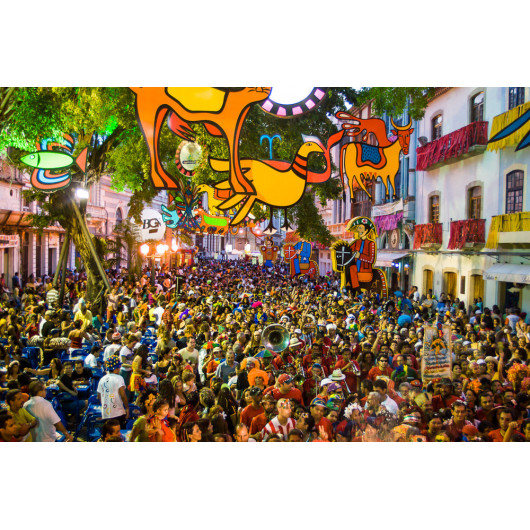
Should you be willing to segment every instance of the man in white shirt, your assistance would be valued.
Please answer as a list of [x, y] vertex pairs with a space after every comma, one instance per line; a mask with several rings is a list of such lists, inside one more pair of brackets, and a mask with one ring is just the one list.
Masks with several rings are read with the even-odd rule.
[[93, 346], [91, 349], [91, 353], [85, 358], [84, 362], [84, 366], [88, 368], [93, 369], [98, 367], [98, 361], [100, 353], [101, 348], [97, 346]]
[[381, 400], [381, 405], [385, 408], [392, 414], [397, 415], [399, 408], [396, 402], [388, 396], [387, 391], [387, 384], [385, 380], [381, 379], [377, 379], [374, 383], [374, 391], [380, 394]]
[[104, 420], [113, 419], [119, 420], [123, 429], [125, 427], [125, 423], [129, 416], [129, 405], [125, 390], [125, 383], [123, 377], [119, 375], [120, 363], [118, 356], [111, 356], [105, 363], [105, 368], [108, 373], [99, 380], [97, 391], [99, 401], [100, 400], [102, 408], [102, 417]]
[[41, 381], [33, 381], [29, 386], [29, 390], [31, 397], [23, 406], [28, 412], [39, 421], [33, 432], [33, 438], [35, 442], [55, 442], [57, 438], [57, 429], [65, 435], [66, 441], [70, 442], [74, 439], [62, 423], [60, 418], [55, 411], [51, 403], [45, 399], [46, 393], [46, 385]]
[[115, 332], [111, 337], [112, 343], [105, 348], [103, 359], [106, 361], [112, 356], [116, 355], [120, 351], [122, 346], [121, 343], [121, 335], [119, 332]]
[[183, 360], [188, 361], [190, 364], [197, 365], [199, 356], [199, 352], [195, 348], [196, 342], [195, 338], [191, 337], [188, 340], [186, 348], [179, 350], [179, 354], [182, 356]]
[[161, 322], [161, 318], [165, 310], [165, 306], [166, 304], [161, 305], [159, 301], [157, 308], [156, 306], [156, 308], [153, 312], [156, 318], [155, 322], [157, 327], [160, 326]]

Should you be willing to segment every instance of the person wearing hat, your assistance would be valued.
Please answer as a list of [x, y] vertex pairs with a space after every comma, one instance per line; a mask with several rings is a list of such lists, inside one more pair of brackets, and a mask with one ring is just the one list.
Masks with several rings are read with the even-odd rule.
[[273, 418], [273, 414], [276, 408], [276, 401], [272, 395], [268, 394], [269, 395], [263, 396], [262, 403], [264, 411], [260, 414], [256, 416], [251, 420], [250, 429], [250, 436], [258, 440], [261, 438], [261, 432], [264, 428], [268, 421]]
[[353, 254], [353, 260], [349, 266], [345, 268], [346, 280], [345, 284], [350, 285], [353, 290], [358, 289], [360, 284], [359, 277], [362, 274], [366, 275], [372, 273], [372, 268], [375, 261], [375, 254], [376, 250], [375, 239], [377, 232], [376, 228], [372, 220], [366, 217], [359, 217], [352, 220], [348, 225], [347, 230], [355, 232], [355, 238], [350, 247]]
[[453, 395], [453, 385], [452, 381], [448, 378], [442, 378], [440, 382], [440, 395], [433, 395], [432, 401], [433, 411], [436, 412], [440, 411], [442, 409], [450, 409], [453, 403], [458, 400], [457, 396]]
[[111, 339], [111, 344], [107, 346], [104, 351], [103, 359], [104, 361], [108, 360], [112, 356], [117, 355], [122, 348], [121, 341], [122, 335], [117, 331], [112, 334]]
[[101, 403], [102, 419], [106, 420], [114, 418], [120, 421], [122, 428], [125, 428], [125, 423], [129, 416], [129, 404], [126, 393], [125, 383], [123, 377], [119, 375], [120, 365], [119, 357], [115, 355], [108, 358], [104, 363], [107, 374], [101, 378], [98, 384], [97, 391], [98, 398]]
[[316, 397], [311, 401], [310, 406], [310, 413], [314, 420], [316, 430], [320, 432], [322, 430], [326, 433], [328, 441], [332, 442], [333, 438], [333, 432], [332, 423], [325, 416], [327, 405], [325, 400], [319, 397]]
[[358, 380], [361, 372], [358, 362], [352, 358], [352, 353], [350, 348], [343, 348], [339, 359], [334, 366], [334, 370], [340, 370], [345, 377], [345, 382], [350, 393], [354, 393], [357, 392], [358, 384]]
[[276, 386], [271, 386], [265, 389], [264, 395], [272, 394], [275, 400], [286, 399], [294, 399], [299, 404], [303, 406], [304, 404], [303, 397], [301, 391], [294, 387], [294, 378], [288, 374], [281, 374], [277, 380]]
[[251, 423], [253, 419], [263, 413], [265, 410], [261, 404], [262, 396], [262, 391], [257, 387], [253, 387], [248, 391], [251, 401], [241, 412], [240, 417], [240, 422], [246, 425], [250, 430]]
[[275, 434], [280, 436], [284, 441], [288, 441], [289, 432], [296, 427], [296, 422], [291, 416], [292, 411], [289, 399], [283, 398], [277, 401], [277, 415], [270, 421], [266, 424], [262, 431], [262, 441], [266, 442], [269, 436]]

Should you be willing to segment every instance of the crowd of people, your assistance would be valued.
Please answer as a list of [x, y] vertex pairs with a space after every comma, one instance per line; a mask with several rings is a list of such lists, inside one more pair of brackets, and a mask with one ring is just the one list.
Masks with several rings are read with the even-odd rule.
[[[471, 306], [444, 294], [420, 293], [415, 286], [408, 293], [396, 292], [384, 301], [374, 292], [341, 293], [337, 276], [290, 278], [284, 263], [266, 267], [246, 261], [200, 260], [184, 271], [157, 270], [152, 279], [147, 269], [140, 279], [109, 270], [110, 289], [103, 312], [86, 295], [86, 276], [76, 271], [68, 273], [63, 307], [59, 307], [59, 291], [50, 278], [29, 278], [23, 286], [18, 274], [11, 290], [0, 279], [0, 442], [42, 441], [217, 442], [475, 442], [482, 441], [505, 442], [530, 441], [530, 366], [530, 319], [520, 308], [484, 307], [480, 298]], [[452, 327], [452, 377], [422, 378], [423, 341], [425, 325]]]

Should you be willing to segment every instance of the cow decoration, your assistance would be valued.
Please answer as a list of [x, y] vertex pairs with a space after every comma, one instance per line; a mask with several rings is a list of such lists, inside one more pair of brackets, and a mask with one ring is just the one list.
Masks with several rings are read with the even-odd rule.
[[[361, 119], [345, 112], [337, 112], [336, 117], [341, 120], [347, 120], [353, 123], [344, 123], [342, 126], [348, 136], [361, 136], [362, 142], [356, 142], [348, 143], [342, 146], [340, 156], [340, 174], [343, 187], [345, 192], [345, 180], [347, 180], [351, 198], [355, 189], [359, 188], [366, 192], [368, 196], [372, 197], [367, 185], [380, 178], [385, 187], [387, 197], [396, 199], [395, 178], [399, 170], [401, 152], [408, 154], [411, 134], [414, 130], [411, 126], [411, 121], [405, 126], [397, 126], [391, 117], [391, 122], [394, 129], [390, 132], [398, 138], [391, 142], [386, 133], [385, 121], [377, 118]], [[368, 141], [371, 133], [378, 145], [372, 145], [364, 142]]]
[[341, 240], [335, 242], [332, 246], [332, 254], [333, 271], [341, 273], [341, 288], [357, 293], [369, 290], [377, 292], [384, 301], [388, 296], [388, 288], [385, 274], [382, 270], [374, 267], [377, 255], [377, 247], [376, 243], [377, 229], [372, 220], [366, 217], [356, 217], [348, 223], [346, 230], [355, 234], [352, 242]]

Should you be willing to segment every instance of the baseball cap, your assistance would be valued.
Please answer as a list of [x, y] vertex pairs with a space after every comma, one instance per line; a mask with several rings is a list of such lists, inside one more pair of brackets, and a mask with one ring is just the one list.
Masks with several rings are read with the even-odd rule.
[[291, 375], [287, 374], [283, 374], [279, 376], [278, 381], [279, 384], [288, 384], [293, 382], [293, 379]]

